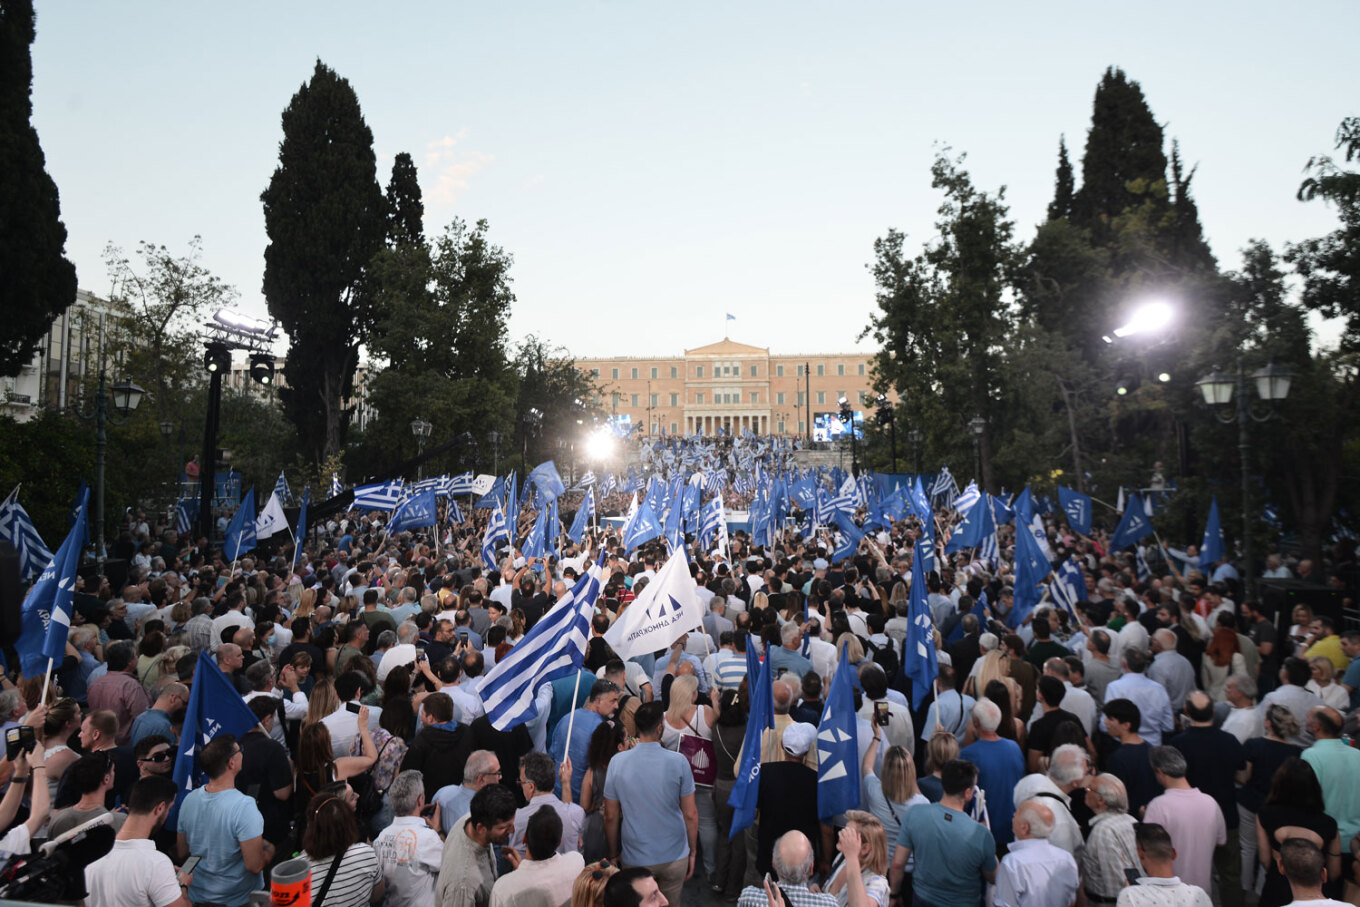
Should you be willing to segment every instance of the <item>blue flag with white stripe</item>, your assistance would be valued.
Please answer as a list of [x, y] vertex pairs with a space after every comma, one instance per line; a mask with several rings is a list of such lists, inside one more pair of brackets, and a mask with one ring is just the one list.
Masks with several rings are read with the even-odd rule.
[[199, 500], [195, 498], [184, 498], [176, 502], [176, 531], [183, 536], [187, 536], [197, 520], [199, 509]]
[[28, 677], [42, 676], [49, 661], [60, 663], [63, 658], [70, 625], [74, 588], [83, 540], [83, 527], [80, 523], [88, 504], [88, 490], [78, 515], [77, 525], [72, 526], [61, 546], [51, 558], [25, 599], [22, 607], [20, 636], [15, 645], [23, 674]]
[[1120, 549], [1135, 544], [1154, 530], [1147, 515], [1141, 497], [1135, 492], [1131, 492], [1122, 518], [1110, 540], [1110, 546], [1112, 550]]
[[982, 494], [976, 482], [972, 481], [953, 501], [953, 508], [960, 512], [964, 512], [973, 507], [981, 498]]
[[305, 485], [301, 500], [297, 527], [294, 537], [294, 553], [290, 569], [295, 568], [304, 548], [307, 531], [307, 513], [309, 505], [310, 489]]
[[337, 473], [332, 473], [331, 482], [329, 488], [328, 498], [332, 498], [342, 493], [343, 487]]
[[26, 578], [42, 573], [54, 556], [43, 541], [30, 517], [16, 498], [20, 487], [16, 486], [0, 506], [0, 538], [13, 546], [18, 553], [20, 576]]
[[586, 530], [595, 514], [595, 500], [593, 488], [587, 488], [586, 494], [567, 533], [569, 539], [575, 544], [581, 544]]
[[523, 544], [522, 551], [525, 558], [542, 558], [546, 556], [546, 543], [547, 521], [550, 510], [545, 506], [539, 510], [530, 531]]
[[1059, 487], [1058, 491], [1060, 504], [1070, 527], [1080, 535], [1089, 535], [1091, 531], [1092, 515], [1092, 501], [1090, 496], [1065, 487]]
[[291, 501], [292, 497], [290, 489], [284, 472], [281, 471], [273, 490], [274, 494], [278, 495], [281, 502], [287, 501]]
[[242, 501], [227, 528], [223, 544], [224, 557], [229, 561], [235, 561], [243, 554], [257, 546], [254, 491], [252, 487]]
[[909, 592], [909, 620], [908, 633], [904, 646], [904, 673], [912, 682], [913, 709], [919, 710], [924, 699], [932, 690], [938, 671], [938, 663], [933, 634], [934, 627], [927, 601], [927, 593], [922, 546], [918, 541], [915, 549], [912, 566], [912, 580]]
[[1074, 615], [1076, 603], [1086, 598], [1086, 589], [1084, 573], [1079, 563], [1074, 556], [1070, 556], [1058, 568], [1049, 587], [1050, 595], [1058, 605]]
[[754, 644], [748, 642], [746, 653], [750, 706], [741, 758], [735, 774], [735, 781], [727, 803], [734, 808], [730, 829], [729, 840], [754, 823], [758, 794], [764, 731], [774, 727], [774, 718], [772, 696], [771, 667], [768, 659], [760, 661]]
[[510, 541], [509, 533], [504, 512], [500, 507], [496, 507], [488, 521], [484, 531], [481, 552], [483, 562], [488, 570], [497, 569], [496, 550], [499, 545]]
[[860, 807], [860, 775], [858, 753], [856, 714], [854, 708], [852, 673], [856, 671], [849, 663], [849, 646], [842, 648], [837, 668], [826, 697], [817, 735], [818, 768], [817, 799], [817, 813], [820, 820], [827, 823], [832, 817]]
[[601, 589], [603, 573], [603, 552], [600, 558], [553, 608], [547, 612], [503, 659], [499, 659], [480, 685], [480, 695], [489, 721], [497, 730], [507, 731], [538, 716], [534, 698], [543, 684], [575, 673], [583, 663], [593, 609]]

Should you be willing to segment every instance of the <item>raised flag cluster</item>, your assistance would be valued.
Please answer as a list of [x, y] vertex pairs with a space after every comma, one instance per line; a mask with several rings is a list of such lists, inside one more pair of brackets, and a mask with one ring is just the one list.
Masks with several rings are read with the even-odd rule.
[[15, 645], [23, 674], [28, 677], [42, 676], [49, 665], [63, 658], [70, 625], [75, 581], [85, 534], [84, 518], [89, 494], [87, 489], [80, 500], [77, 520], [56, 553], [52, 555], [37, 581], [29, 591], [22, 607], [20, 636]]
[[0, 505], [0, 538], [13, 546], [18, 553], [20, 577], [29, 577], [41, 573], [54, 556], [44, 543], [30, 517], [18, 500], [19, 486], [16, 486]]

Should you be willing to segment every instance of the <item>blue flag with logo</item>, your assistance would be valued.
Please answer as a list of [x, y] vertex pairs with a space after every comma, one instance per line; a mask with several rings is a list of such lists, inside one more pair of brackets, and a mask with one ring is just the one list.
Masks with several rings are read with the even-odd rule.
[[528, 475], [526, 479], [526, 484], [532, 483], [546, 500], [552, 500], [563, 494], [566, 490], [553, 461], [549, 460], [535, 467]]
[[593, 488], [588, 488], [581, 504], [578, 508], [572, 524], [567, 533], [569, 539], [576, 544], [580, 544], [584, 536], [585, 531], [595, 513], [595, 501]]
[[925, 561], [923, 568], [927, 573], [937, 569], [936, 558], [935, 524], [933, 511], [929, 499], [925, 493], [921, 477], [917, 475], [912, 491], [911, 500], [916, 516], [921, 520], [922, 528], [921, 540], [925, 553]]
[[1007, 625], [1016, 629], [1039, 603], [1042, 597], [1042, 583], [1051, 570], [1051, 566], [1040, 548], [1034, 534], [1022, 527], [1016, 534], [1014, 599], [1012, 609], [1007, 617]]
[[927, 594], [922, 545], [919, 541], [915, 548], [912, 566], [912, 580], [909, 592], [909, 625], [904, 647], [904, 674], [912, 680], [913, 709], [919, 709], [926, 695], [930, 693], [938, 673], [938, 663], [933, 634], [933, 624], [927, 601]]
[[68, 528], [74, 525], [83, 518], [84, 531], [80, 543], [82, 547], [89, 544], [91, 540], [91, 536], [89, 528], [89, 515], [87, 506], [89, 491], [86, 481], [82, 478], [68, 515]]
[[763, 747], [764, 730], [773, 728], [773, 704], [769, 661], [760, 662], [754, 645], [748, 642], [746, 654], [748, 685], [754, 677], [754, 685], [749, 687], [751, 700], [740, 763], [735, 773], [735, 782], [728, 800], [728, 805], [734, 808], [729, 837], [731, 839], [754, 823], [758, 797], [760, 766]]
[[85, 510], [89, 501], [87, 489], [74, 522], [62, 544], [46, 566], [25, 599], [22, 607], [20, 636], [15, 645], [23, 674], [28, 677], [42, 676], [49, 660], [59, 663], [63, 658], [70, 625], [74, 587], [86, 526]]
[[431, 489], [413, 495], [401, 503], [394, 512], [387, 528], [389, 534], [396, 534], [413, 529], [433, 526], [437, 523], [435, 490]]
[[298, 560], [304, 548], [304, 543], [307, 531], [307, 514], [309, 503], [310, 488], [304, 485], [300, 506], [297, 528], [294, 536], [295, 550], [291, 567], [295, 568]]
[[1219, 510], [1216, 495], [1211, 499], [1211, 505], [1199, 555], [1199, 565], [1201, 569], [1207, 569], [1225, 559], [1225, 545]]
[[205, 784], [208, 780], [198, 765], [198, 756], [204, 746], [221, 734], [232, 734], [239, 738], [256, 726], [258, 721], [240, 694], [217, 666], [209, 652], [200, 653], [195, 670], [172, 778], [180, 788], [168, 827], [174, 827], [178, 809], [185, 795]]
[[1130, 492], [1124, 513], [1110, 541], [1111, 550], [1119, 549], [1135, 544], [1154, 530], [1146, 512], [1142, 500], [1136, 492]]
[[832, 817], [860, 806], [860, 776], [858, 756], [856, 713], [854, 707], [852, 674], [856, 671], [849, 663], [849, 647], [843, 647], [835, 674], [826, 697], [817, 735], [818, 766], [817, 811], [819, 819], [826, 822]]
[[548, 515], [548, 507], [543, 507], [538, 513], [530, 531], [524, 542], [522, 549], [525, 558], [541, 558], [546, 556], [546, 536]]
[[1092, 515], [1092, 499], [1087, 495], [1065, 487], [1059, 487], [1058, 492], [1060, 504], [1070, 527], [1080, 535], [1089, 535], [1091, 531]]
[[223, 549], [225, 560], [235, 561], [243, 554], [253, 549], [256, 545], [256, 528], [254, 492], [252, 487], [245, 496], [228, 526], [225, 536]]
[[624, 530], [625, 548], [630, 551], [649, 541], [654, 539], [661, 535], [662, 529], [660, 522], [650, 505], [644, 500]]

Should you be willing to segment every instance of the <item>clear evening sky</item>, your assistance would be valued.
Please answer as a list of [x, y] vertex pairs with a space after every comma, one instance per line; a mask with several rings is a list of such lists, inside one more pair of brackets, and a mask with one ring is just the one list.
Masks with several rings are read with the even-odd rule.
[[939, 196], [930, 187], [929, 163], [941, 142], [963, 153], [979, 187], [1005, 186], [1020, 240], [1029, 240], [1050, 198], [1060, 133], [1079, 161], [1095, 87], [1105, 67], [1116, 64], [1141, 83], [1154, 112], [1197, 171], [1193, 186], [1208, 239], [1222, 266], [1235, 269], [1245, 241], [1260, 236], [1276, 247], [1336, 228], [1334, 211], [1294, 199], [1308, 157], [1330, 151], [1339, 120], [1358, 113], [1360, 3], [1346, 2], [944, 3], [369, 2], [118, 3], [39, 0], [33, 118], [55, 181], [81, 287], [102, 295], [110, 284], [100, 253], [110, 240], [130, 251], [143, 239], [183, 251], [193, 234], [203, 234], [205, 265], [240, 291], [240, 309], [262, 317], [263, 217], [259, 197], [276, 164], [281, 112], [319, 58], [352, 82], [374, 136], [380, 183], [386, 185], [394, 154], [409, 150], [419, 166], [427, 232], [436, 233], [454, 217], [490, 220], [493, 240], [515, 255], [512, 335], [539, 334], [578, 356], [671, 354], [721, 338], [726, 312], [735, 315], [730, 336], [784, 353], [850, 351], [873, 310], [872, 242], [892, 226], [906, 231], [912, 251], [931, 238]]

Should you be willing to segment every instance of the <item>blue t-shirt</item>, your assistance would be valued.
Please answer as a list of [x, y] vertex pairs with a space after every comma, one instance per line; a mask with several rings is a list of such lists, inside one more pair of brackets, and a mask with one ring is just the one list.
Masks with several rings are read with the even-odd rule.
[[936, 803], [914, 807], [906, 813], [899, 832], [897, 846], [910, 848], [915, 858], [914, 889], [924, 900], [941, 905], [980, 904], [983, 891], [982, 872], [995, 870], [996, 864], [994, 837], [988, 829], [965, 814]]
[[178, 830], [185, 835], [190, 854], [201, 857], [188, 893], [190, 901], [219, 903], [234, 907], [248, 903], [250, 892], [264, 887], [261, 873], [250, 873], [246, 869], [240, 843], [263, 836], [263, 818], [254, 800], [234, 788], [214, 793], [200, 788], [189, 793], [183, 801], [178, 818]]
[[1016, 785], [1025, 775], [1025, 760], [1017, 743], [1011, 739], [1002, 738], [994, 741], [979, 740], [961, 750], [959, 758], [972, 762], [978, 769], [978, 785], [986, 794], [986, 805], [997, 844], [1008, 844], [1013, 838], [1012, 819], [1014, 811], [1013, 793]]
[[680, 804], [681, 797], [694, 794], [695, 787], [690, 767], [683, 755], [663, 748], [658, 742], [645, 742], [615, 756], [611, 761], [606, 775], [604, 797], [620, 803], [622, 818], [620, 835], [623, 863], [630, 865], [656, 865], [675, 861], [689, 856], [688, 836]]
[[167, 713], [158, 709], [147, 709], [134, 719], [130, 732], [130, 744], [134, 746], [147, 736], [161, 735], [170, 739], [173, 745], [178, 746], [178, 739], [174, 732], [170, 717]]
[[1349, 707], [1352, 710], [1360, 708], [1360, 656], [1352, 659], [1340, 681], [1351, 689]]
[[[570, 716], [560, 720], [554, 731], [549, 752], [556, 763], [561, 766], [565, 755], [569, 754], [572, 764], [571, 790], [572, 802], [579, 802], [580, 790], [588, 764], [588, 751], [590, 739], [596, 728], [604, 721], [597, 712], [582, 708], [576, 710], [574, 723]], [[560, 798], [562, 793], [560, 776], [555, 780], [554, 791]], [[569, 727], [572, 735], [569, 749], [566, 740]]]

